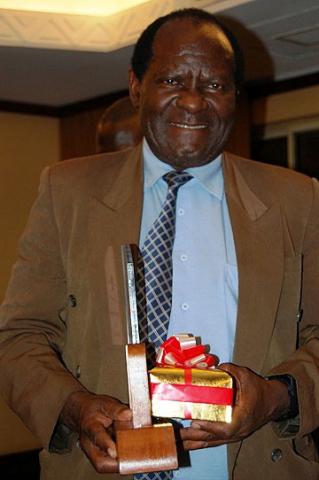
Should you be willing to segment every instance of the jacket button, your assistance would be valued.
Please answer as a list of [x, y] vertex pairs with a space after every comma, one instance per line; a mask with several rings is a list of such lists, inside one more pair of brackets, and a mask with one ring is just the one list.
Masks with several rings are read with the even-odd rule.
[[81, 374], [81, 369], [80, 365], [77, 365], [76, 370], [76, 377], [77, 379], [80, 378]]
[[274, 449], [271, 454], [271, 458], [273, 462], [277, 462], [281, 460], [283, 455], [283, 454], [281, 449], [277, 448], [278, 449]]
[[72, 294], [70, 296], [69, 294], [68, 301], [69, 299], [69, 304], [72, 308], [76, 307], [77, 303], [76, 297]]

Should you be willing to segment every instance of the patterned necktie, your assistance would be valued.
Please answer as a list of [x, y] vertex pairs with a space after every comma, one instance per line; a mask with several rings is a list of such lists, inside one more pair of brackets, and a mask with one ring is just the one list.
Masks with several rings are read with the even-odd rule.
[[[175, 235], [176, 203], [178, 189], [193, 177], [186, 172], [171, 171], [163, 176], [168, 185], [167, 196], [158, 217], [147, 234], [137, 266], [137, 293], [138, 315], [140, 327], [140, 341], [146, 343], [147, 353], [149, 360], [154, 358], [154, 353], [167, 337], [168, 328], [172, 303], [172, 254]], [[172, 471], [164, 471], [133, 475], [135, 480], [172, 480]]]

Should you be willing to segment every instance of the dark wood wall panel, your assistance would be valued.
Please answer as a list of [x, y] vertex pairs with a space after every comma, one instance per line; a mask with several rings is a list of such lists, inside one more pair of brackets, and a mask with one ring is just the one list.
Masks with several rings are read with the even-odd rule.
[[61, 155], [61, 160], [87, 155], [94, 154], [96, 150], [96, 130], [97, 124], [104, 110], [114, 102], [120, 98], [128, 94], [127, 90], [116, 92], [101, 97], [77, 104], [64, 107], [60, 110], [60, 133]]
[[94, 110], [78, 113], [62, 118], [61, 117], [60, 124], [61, 159], [64, 160], [70, 158], [87, 155], [95, 153], [95, 144], [96, 126], [105, 108], [104, 106]]
[[233, 131], [226, 147], [226, 150], [241, 156], [248, 158], [250, 158], [251, 152], [251, 106], [249, 101], [245, 92], [243, 91], [238, 99], [234, 126]]

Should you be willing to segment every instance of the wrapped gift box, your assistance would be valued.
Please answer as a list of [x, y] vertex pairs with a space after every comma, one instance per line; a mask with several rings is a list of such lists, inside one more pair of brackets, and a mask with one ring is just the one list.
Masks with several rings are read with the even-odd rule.
[[215, 421], [231, 422], [232, 415], [233, 393], [233, 382], [231, 376], [225, 372], [216, 368], [203, 369], [195, 368], [182, 368], [166, 366], [154, 367], [149, 373], [151, 402], [152, 415], [158, 417], [166, 417], [188, 419], [195, 419]]

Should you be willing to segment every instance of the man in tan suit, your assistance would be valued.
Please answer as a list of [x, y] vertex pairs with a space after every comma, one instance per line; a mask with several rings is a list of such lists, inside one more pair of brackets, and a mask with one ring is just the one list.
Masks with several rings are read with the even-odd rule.
[[[319, 294], [319, 189], [316, 181], [291, 171], [256, 163], [222, 152], [232, 127], [238, 81], [239, 58], [234, 41], [209, 14], [191, 9], [160, 19], [151, 26], [137, 44], [130, 73], [131, 100], [139, 110], [145, 139], [152, 155], [165, 166], [176, 170], [209, 168], [221, 156], [223, 183], [235, 246], [239, 277], [235, 344], [231, 363], [221, 365], [236, 381], [236, 400], [231, 424], [194, 421], [190, 427], [181, 430], [181, 440], [186, 450], [205, 450], [208, 456], [220, 445], [227, 445], [228, 466], [218, 479], [316, 479], [319, 475], [317, 457], [310, 433], [319, 426]], [[114, 420], [125, 421], [132, 415], [125, 404], [127, 400], [124, 358], [125, 333], [122, 295], [118, 283], [119, 245], [129, 243], [138, 243], [145, 196], [143, 186], [146, 144], [134, 150], [65, 162], [43, 172], [39, 194], [21, 242], [19, 255], [1, 312], [0, 379], [1, 392], [8, 403], [42, 441], [44, 449], [41, 455], [42, 477], [46, 479], [96, 479], [102, 473], [109, 473], [107, 479], [117, 478], [116, 448], [110, 428]], [[194, 331], [201, 328], [195, 318]]]

